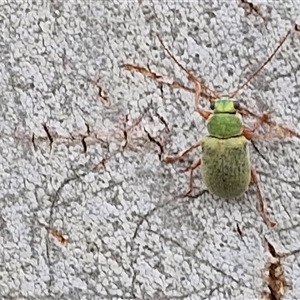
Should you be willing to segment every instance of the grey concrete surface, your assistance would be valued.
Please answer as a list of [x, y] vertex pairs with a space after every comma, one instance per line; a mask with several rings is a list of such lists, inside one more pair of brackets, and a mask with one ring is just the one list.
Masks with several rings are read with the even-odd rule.
[[[257, 196], [253, 186], [240, 200], [225, 201], [206, 193], [194, 199], [178, 198], [187, 188], [189, 175], [180, 171], [201, 154], [196, 150], [182, 162], [169, 165], [160, 162], [158, 146], [147, 138], [144, 128], [164, 145], [165, 153], [177, 153], [206, 135], [205, 123], [195, 111], [192, 93], [167, 87], [160, 88], [154, 81], [124, 70], [120, 66], [125, 63], [134, 63], [189, 84], [184, 73], [166, 56], [155, 35], [159, 33], [172, 51], [188, 69], [193, 70], [213, 88], [224, 93], [232, 91], [251, 74], [272, 51], [298, 18], [299, 1], [255, 1], [268, 22], [254, 14], [247, 15], [237, 1], [149, 1], [0, 1], [1, 34], [0, 41], [1, 98], [0, 231], [0, 299], [262, 299], [262, 291], [266, 291], [264, 270], [270, 256], [264, 244], [265, 236], [279, 253], [300, 249], [299, 139], [261, 141], [255, 143], [267, 160], [267, 164], [251, 147], [251, 160], [260, 175], [261, 184], [271, 216], [279, 223], [272, 231], [264, 223], [257, 209]], [[242, 104], [258, 114], [271, 109], [273, 119], [300, 132], [299, 117], [300, 37], [294, 32], [271, 63], [239, 95]], [[290, 286], [283, 299], [300, 299], [300, 272], [299, 255], [295, 254], [283, 260], [286, 279]], [[127, 114], [128, 127], [144, 116], [138, 126], [128, 133], [128, 145], [124, 147], [123, 127]], [[197, 170], [195, 195], [205, 189]], [[61, 231], [69, 244], [64, 244], [55, 237], [55, 230]], [[81, 139], [88, 132], [85, 124], [89, 124], [90, 136], [85, 139], [87, 150], [85, 154]], [[169, 128], [169, 133], [158, 116], [162, 116]], [[237, 234], [237, 223], [243, 232], [242, 238]], [[52, 149], [44, 125], [53, 140]], [[98, 163], [105, 159], [105, 167]], [[208, 106], [204, 99], [201, 104]]]

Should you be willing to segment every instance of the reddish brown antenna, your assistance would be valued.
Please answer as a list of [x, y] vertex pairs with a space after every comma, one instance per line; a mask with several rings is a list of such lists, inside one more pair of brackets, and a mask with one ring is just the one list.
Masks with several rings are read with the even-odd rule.
[[290, 34], [291, 33], [291, 29], [290, 29], [282, 40], [270, 56], [254, 73], [250, 76], [246, 82], [241, 85], [237, 90], [230, 95], [231, 98], [235, 98], [236, 94], [242, 89], [258, 74], [270, 61], [275, 55], [284, 43]]

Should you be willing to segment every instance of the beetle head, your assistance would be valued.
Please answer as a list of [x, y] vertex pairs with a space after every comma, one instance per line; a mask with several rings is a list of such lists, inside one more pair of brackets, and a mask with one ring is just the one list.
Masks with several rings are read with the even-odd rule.
[[221, 98], [214, 100], [216, 101], [211, 102], [210, 108], [215, 111], [213, 112], [215, 113], [224, 113], [235, 114], [236, 112], [240, 107], [240, 103], [236, 100], [232, 98], [227, 98], [223, 97], [225, 98]]

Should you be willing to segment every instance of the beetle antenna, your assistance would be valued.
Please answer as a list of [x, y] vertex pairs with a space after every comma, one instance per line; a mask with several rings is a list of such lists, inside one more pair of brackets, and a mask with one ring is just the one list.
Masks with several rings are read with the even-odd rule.
[[[157, 36], [163, 48], [174, 62], [179, 66], [179, 68], [183, 70], [188, 76], [189, 79], [191, 76], [191, 72], [186, 69], [175, 57], [172, 53], [165, 45], [161, 37], [160, 37], [158, 33]], [[216, 99], [220, 97], [216, 92], [211, 89], [198, 79], [196, 80], [202, 85], [200, 86], [204, 86], [208, 91], [212, 93], [215, 98]]]
[[251, 75], [246, 82], [241, 85], [236, 91], [231, 94], [231, 98], [235, 98], [236, 94], [242, 89], [258, 74], [270, 61], [275, 55], [284, 43], [290, 34], [291, 32], [291, 30], [289, 30], [285, 36], [273, 52], [267, 60]]

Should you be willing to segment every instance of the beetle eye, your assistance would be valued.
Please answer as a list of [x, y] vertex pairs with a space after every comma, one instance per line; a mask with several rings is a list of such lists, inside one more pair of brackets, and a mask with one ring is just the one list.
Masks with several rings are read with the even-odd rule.
[[212, 102], [210, 104], [210, 109], [213, 110], [215, 109], [215, 104], [216, 103]]
[[235, 109], [239, 109], [240, 108], [240, 104], [239, 101], [235, 101], [234, 103], [234, 107]]

